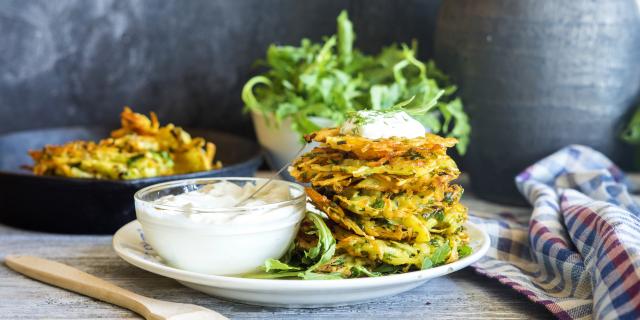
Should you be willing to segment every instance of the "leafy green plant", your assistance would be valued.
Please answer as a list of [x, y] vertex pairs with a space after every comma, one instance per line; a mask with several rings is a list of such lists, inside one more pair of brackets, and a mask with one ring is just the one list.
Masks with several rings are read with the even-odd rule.
[[349, 113], [359, 110], [370, 110], [385, 111], [401, 109], [409, 113], [434, 133], [457, 138], [459, 142], [457, 146], [459, 152], [464, 155], [469, 141], [470, 127], [468, 117], [464, 111], [462, 101], [454, 96], [456, 88], [436, 66], [433, 61], [423, 62], [417, 59], [417, 41], [410, 44], [393, 45], [383, 48], [378, 55], [367, 55], [354, 48], [355, 34], [347, 14], [344, 10], [337, 18], [337, 34], [324, 39], [322, 43], [315, 43], [308, 39], [302, 39], [300, 46], [284, 46], [272, 45], [268, 48], [265, 60], [258, 63], [268, 68], [266, 73], [251, 78], [242, 89], [242, 98], [246, 109], [274, 117], [277, 126], [285, 119], [291, 119], [292, 129], [301, 135], [320, 129], [308, 118], [313, 116], [330, 119], [339, 124], [345, 121]]
[[640, 144], [640, 107], [634, 114], [625, 129], [622, 133], [621, 138], [626, 142], [632, 144], [636, 144], [634, 145]]

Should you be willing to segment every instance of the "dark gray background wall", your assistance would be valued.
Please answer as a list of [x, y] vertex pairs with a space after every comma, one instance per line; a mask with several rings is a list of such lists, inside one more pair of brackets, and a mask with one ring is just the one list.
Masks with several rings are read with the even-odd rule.
[[436, 13], [440, 0], [191, 0], [177, 1], [133, 0], [129, 1], [95, 0], [2, 0], [0, 7], [0, 133], [29, 128], [89, 124], [117, 125], [119, 112], [125, 104], [141, 112], [156, 110], [162, 122], [170, 121], [183, 126], [211, 128], [249, 136], [253, 135], [251, 123], [241, 111], [240, 91], [245, 81], [257, 71], [251, 66], [256, 59], [262, 57], [269, 43], [297, 44], [302, 37], [317, 39], [335, 32], [335, 18], [341, 9], [348, 9], [357, 31], [357, 46], [368, 52], [377, 52], [381, 46], [393, 42], [419, 40], [422, 57], [430, 57]]

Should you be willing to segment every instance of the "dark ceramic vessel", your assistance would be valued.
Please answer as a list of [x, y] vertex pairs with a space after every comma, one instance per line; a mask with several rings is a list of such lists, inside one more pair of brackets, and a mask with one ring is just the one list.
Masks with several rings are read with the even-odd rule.
[[509, 204], [521, 204], [525, 201], [515, 188], [514, 176], [539, 159], [569, 144], [584, 144], [603, 152], [622, 167], [628, 167], [632, 159], [630, 149], [619, 141], [618, 136], [636, 98], [640, 84], [640, 24], [638, 4], [633, 0], [607, 1], [505, 0], [445, 0], [440, 9], [436, 30], [435, 56], [438, 63], [458, 84], [473, 126], [470, 148], [464, 164], [470, 174], [473, 191], [483, 198]]
[[97, 140], [108, 135], [109, 130], [98, 128], [71, 127], [18, 132], [0, 136], [0, 223], [28, 229], [53, 232], [81, 234], [111, 234], [123, 225], [135, 218], [133, 195], [137, 190], [150, 185], [172, 180], [208, 177], [236, 177], [253, 176], [262, 162], [262, 155], [259, 147], [256, 143], [242, 138], [227, 134], [201, 130], [187, 130], [195, 136], [200, 136], [215, 143], [218, 151], [216, 158], [223, 161], [223, 169], [195, 173], [124, 181], [64, 178], [60, 177], [36, 176], [22, 167], [33, 163], [26, 151], [39, 148], [47, 144], [58, 144], [74, 140]]

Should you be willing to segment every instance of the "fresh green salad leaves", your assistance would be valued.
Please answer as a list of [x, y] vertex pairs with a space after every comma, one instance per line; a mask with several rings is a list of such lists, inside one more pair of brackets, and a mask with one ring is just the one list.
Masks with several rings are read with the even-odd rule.
[[443, 244], [435, 249], [435, 250], [429, 257], [425, 257], [422, 264], [422, 268], [423, 270], [438, 266], [444, 263], [450, 252], [451, 248], [447, 244]]
[[307, 212], [306, 217], [313, 222], [316, 232], [318, 238], [318, 242], [316, 246], [306, 251], [300, 256], [294, 258], [294, 246], [292, 246], [288, 253], [282, 259], [283, 261], [272, 259], [267, 260], [262, 268], [265, 273], [261, 273], [246, 275], [246, 277], [269, 279], [289, 277], [296, 277], [308, 280], [317, 279], [340, 279], [343, 277], [338, 274], [324, 273], [318, 273], [314, 272], [318, 267], [330, 261], [335, 252], [336, 246], [336, 242], [330, 230], [324, 222], [322, 217], [317, 214], [311, 212]]
[[362, 109], [384, 111], [402, 109], [413, 116], [434, 133], [458, 138], [458, 151], [463, 154], [468, 144], [470, 131], [469, 121], [460, 99], [454, 97], [456, 88], [432, 61], [425, 63], [417, 59], [417, 43], [394, 45], [385, 48], [377, 55], [367, 55], [354, 48], [355, 32], [344, 10], [337, 18], [337, 34], [327, 38], [321, 43], [314, 43], [308, 39], [302, 39], [300, 46], [282, 46], [272, 45], [267, 49], [266, 60], [260, 63], [267, 67], [268, 71], [249, 80], [242, 89], [242, 98], [246, 109], [273, 116], [278, 124], [284, 119], [292, 119], [292, 129], [302, 135], [319, 129], [308, 117], [328, 118], [339, 124], [345, 121], [349, 113]]
[[[323, 217], [313, 212], [307, 212], [305, 220], [310, 221], [313, 227], [303, 230], [308, 235], [312, 235], [318, 239], [317, 244], [311, 248], [303, 249], [294, 242], [286, 254], [280, 260], [272, 259], [267, 260], [261, 268], [261, 272], [243, 275], [245, 277], [262, 279], [295, 278], [310, 280], [327, 280], [363, 277], [375, 277], [409, 271], [405, 265], [392, 265], [384, 263], [377, 263], [376, 265], [364, 264], [360, 261], [348, 258], [343, 251], [336, 254], [336, 241], [330, 229], [325, 223]], [[439, 266], [444, 264], [451, 251], [448, 241], [440, 242], [433, 240], [431, 253], [422, 259], [422, 270], [428, 269]], [[472, 254], [472, 248], [466, 244], [456, 249], [460, 259]], [[340, 269], [349, 271], [343, 274]]]

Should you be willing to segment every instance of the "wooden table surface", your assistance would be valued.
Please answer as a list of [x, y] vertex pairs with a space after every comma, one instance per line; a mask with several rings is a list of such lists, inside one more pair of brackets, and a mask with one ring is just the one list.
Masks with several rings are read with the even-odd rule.
[[[533, 303], [514, 291], [494, 280], [478, 275], [470, 268], [433, 280], [409, 292], [356, 305], [331, 308], [303, 309], [293, 309], [253, 306], [221, 300], [184, 287], [176, 281], [147, 272], [130, 265], [117, 256], [111, 246], [111, 236], [79, 236], [61, 235], [24, 231], [0, 225], [0, 257], [10, 254], [34, 255], [58, 261], [105, 279], [132, 291], [158, 299], [196, 304], [215, 310], [232, 319], [364, 319], [368, 318], [411, 319], [546, 319], [552, 317], [543, 307]], [[0, 264], [0, 319], [139, 319], [135, 313], [102, 302], [31, 280]], [[471, 193], [466, 191], [463, 202], [473, 211], [497, 212], [504, 211], [526, 214], [529, 209], [499, 206], [476, 199]]]

